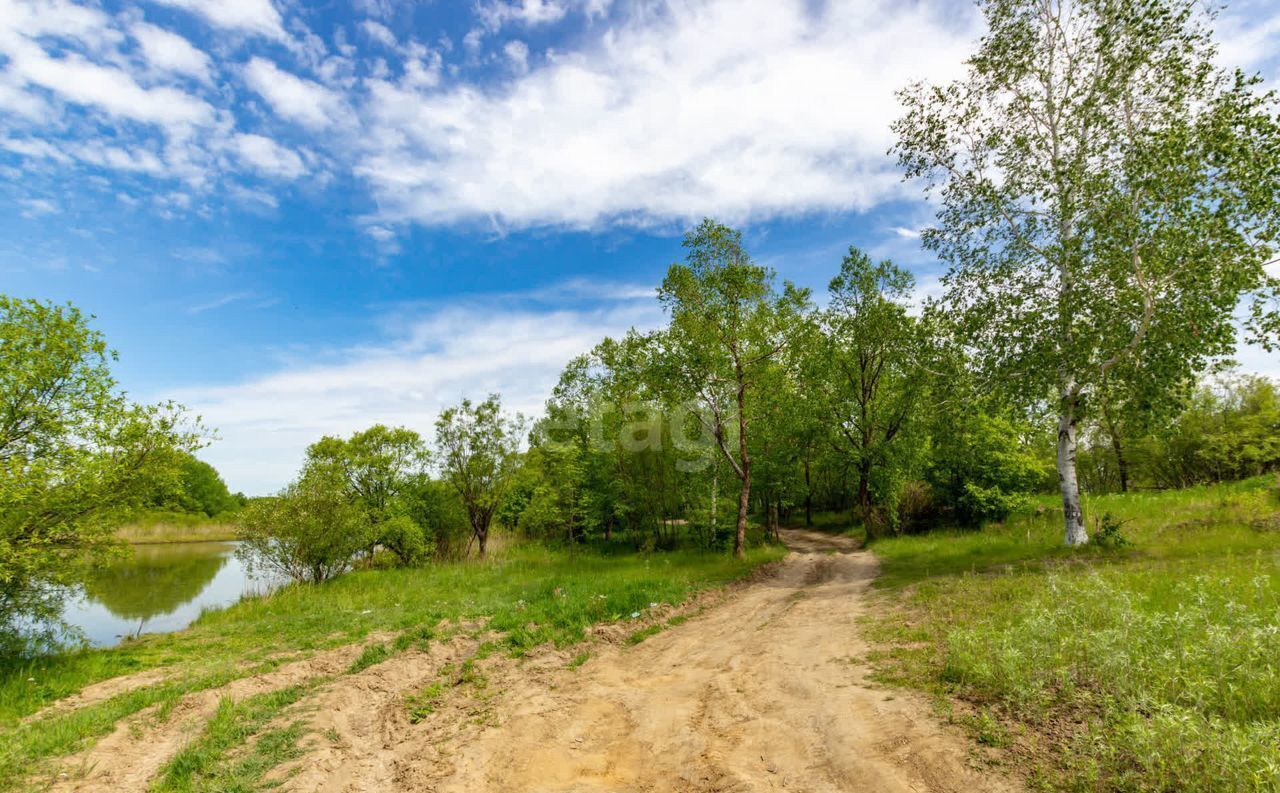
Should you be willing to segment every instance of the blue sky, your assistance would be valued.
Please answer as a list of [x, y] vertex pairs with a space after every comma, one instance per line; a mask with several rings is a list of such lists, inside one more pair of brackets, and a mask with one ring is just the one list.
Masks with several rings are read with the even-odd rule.
[[[202, 453], [236, 489], [266, 493], [290, 479], [307, 444], [323, 433], [349, 432], [381, 420], [427, 430], [441, 405], [497, 389], [514, 408], [536, 413], [564, 362], [604, 336], [661, 321], [652, 293], [689, 223], [709, 214], [744, 227], [753, 253], [787, 278], [821, 291], [851, 242], [913, 267], [925, 292], [935, 288], [938, 268], [919, 248], [915, 233], [931, 216], [914, 185], [903, 185], [890, 157], [893, 90], [912, 80], [952, 78], [982, 28], [969, 3], [808, 0], [489, 0], [414, 2], [407, 0], [132, 0], [128, 2], [0, 1], [0, 292], [73, 302], [92, 314], [120, 354], [119, 379], [139, 399], [178, 398], [217, 428], [222, 439]], [[1231, 6], [1219, 26], [1223, 62], [1277, 75], [1280, 12], [1257, 0]], [[1252, 349], [1240, 356], [1248, 368], [1280, 374], [1276, 361]]]

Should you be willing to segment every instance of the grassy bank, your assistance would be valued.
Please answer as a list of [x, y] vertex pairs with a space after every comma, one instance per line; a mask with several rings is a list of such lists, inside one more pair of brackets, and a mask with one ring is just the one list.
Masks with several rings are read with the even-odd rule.
[[1085, 506], [1092, 517], [1110, 514], [1128, 545], [1070, 551], [1061, 547], [1060, 514], [1048, 498], [1002, 524], [977, 532], [945, 532], [876, 542], [873, 547], [884, 563], [879, 586], [889, 607], [873, 625], [873, 636], [887, 647], [874, 658], [884, 679], [930, 691], [984, 742], [1008, 747], [1039, 788], [1089, 791], [1280, 790], [1280, 508], [1271, 478], [1233, 484], [1171, 492], [1094, 497]]
[[117, 530], [116, 537], [131, 544], [227, 541], [234, 540], [236, 535], [236, 525], [224, 516], [212, 518], [202, 515], [194, 515], [183, 513], [153, 512], [144, 515]]
[[[738, 579], [760, 564], [783, 555], [780, 548], [756, 547], [742, 563], [725, 554], [688, 551], [640, 554], [602, 549], [567, 552], [535, 546], [508, 547], [489, 562], [456, 563], [421, 569], [360, 571], [319, 586], [292, 586], [201, 617], [190, 629], [172, 635], [149, 636], [113, 649], [86, 651], [32, 662], [0, 672], [0, 789], [12, 789], [51, 759], [73, 752], [112, 729], [120, 719], [156, 703], [166, 707], [185, 694], [259, 672], [313, 651], [354, 643], [377, 630], [419, 635], [447, 619], [456, 622], [482, 619], [500, 635], [497, 648], [518, 655], [548, 641], [563, 645], [581, 640], [585, 626], [602, 621], [625, 620], [657, 603], [678, 603], [700, 589]], [[82, 708], [24, 721], [24, 717], [101, 679], [158, 667], [170, 673], [161, 681]]]

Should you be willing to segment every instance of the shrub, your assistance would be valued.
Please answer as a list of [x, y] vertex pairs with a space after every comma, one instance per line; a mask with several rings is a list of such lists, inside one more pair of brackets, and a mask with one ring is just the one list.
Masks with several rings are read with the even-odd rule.
[[1036, 456], [1027, 440], [1028, 429], [1005, 418], [977, 413], [964, 416], [936, 435], [932, 458], [927, 477], [942, 501], [954, 505], [956, 519], [967, 525], [977, 525], [988, 520], [1002, 520], [1025, 502], [1026, 495], [1047, 479], [1045, 462]]
[[401, 565], [411, 565], [420, 563], [430, 555], [432, 548], [422, 527], [406, 515], [397, 515], [384, 522], [379, 528], [377, 541], [380, 546], [393, 554]]
[[362, 511], [345, 496], [343, 474], [333, 466], [313, 466], [296, 482], [289, 485], [276, 498], [256, 500], [246, 507], [240, 519], [239, 538], [243, 543], [237, 551], [251, 571], [263, 570], [297, 581], [321, 582], [345, 571], [356, 554], [367, 545], [369, 531]]
[[[422, 533], [423, 553], [439, 559], [455, 558], [463, 553], [470, 531], [467, 515], [457, 494], [448, 483], [419, 476], [403, 487], [395, 503], [394, 512], [412, 521]], [[383, 546], [391, 548], [384, 540]]]

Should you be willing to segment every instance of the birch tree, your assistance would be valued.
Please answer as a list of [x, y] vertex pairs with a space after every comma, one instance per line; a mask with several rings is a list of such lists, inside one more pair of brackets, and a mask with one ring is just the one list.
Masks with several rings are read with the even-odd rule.
[[1077, 428], [1102, 382], [1138, 370], [1155, 385], [1170, 386], [1190, 378], [1212, 358], [1232, 351], [1237, 329], [1233, 314], [1242, 301], [1253, 298], [1248, 327], [1255, 336], [1275, 338], [1277, 281], [1264, 268], [1274, 256], [1280, 206], [1280, 145], [1273, 94], [1262, 90], [1258, 78], [1217, 68], [1211, 30], [1214, 13], [1193, 0], [983, 0], [987, 29], [962, 79], [945, 86], [913, 85], [899, 93], [906, 112], [895, 124], [896, 152], [909, 178], [923, 179], [940, 204], [936, 227], [925, 232], [924, 244], [950, 265], [945, 299], [989, 380], [1031, 403], [1051, 399], [1057, 415], [1057, 461], [1067, 545], [1087, 543], [1076, 469]]

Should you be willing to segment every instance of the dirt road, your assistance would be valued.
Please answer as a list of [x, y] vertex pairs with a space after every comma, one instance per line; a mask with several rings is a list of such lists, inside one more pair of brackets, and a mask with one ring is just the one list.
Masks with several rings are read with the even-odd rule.
[[[1020, 790], [1017, 784], [976, 768], [969, 741], [939, 723], [928, 704], [915, 696], [870, 684], [862, 660], [868, 650], [857, 622], [869, 606], [865, 591], [876, 572], [876, 560], [849, 539], [799, 530], [783, 530], [791, 553], [772, 575], [745, 586], [695, 616], [632, 647], [619, 644], [597, 646], [587, 663], [569, 669], [564, 654], [547, 653], [524, 663], [493, 655], [479, 666], [484, 684], [454, 685], [419, 724], [410, 723], [405, 700], [474, 653], [478, 640], [462, 640], [392, 659], [320, 691], [304, 705], [312, 730], [307, 753], [293, 765], [273, 773], [286, 790], [361, 793], [432, 791], [439, 793], [585, 793], [589, 791], [699, 792], [762, 791], [972, 792]], [[154, 767], [160, 758], [149, 757], [156, 736], [116, 740], [112, 757], [97, 756], [97, 771], [67, 787], [79, 790], [124, 790], [125, 767], [145, 761]]]
[[968, 741], [938, 724], [928, 705], [917, 698], [867, 684], [858, 620], [866, 607], [865, 591], [877, 568], [874, 557], [846, 538], [792, 529], [783, 535], [792, 551], [775, 575], [758, 582], [689, 621], [628, 648], [609, 648], [579, 668], [512, 675], [479, 719], [486, 724], [430, 731], [417, 741], [372, 720], [373, 734], [348, 731], [326, 759], [311, 758], [289, 786], [293, 790], [360, 791], [433, 790], [441, 793], [635, 791], [865, 791], [879, 793], [935, 791], [1011, 791], [1018, 786], [973, 769]]

